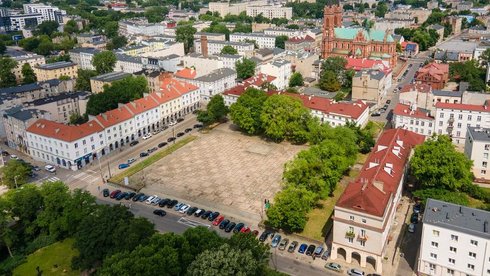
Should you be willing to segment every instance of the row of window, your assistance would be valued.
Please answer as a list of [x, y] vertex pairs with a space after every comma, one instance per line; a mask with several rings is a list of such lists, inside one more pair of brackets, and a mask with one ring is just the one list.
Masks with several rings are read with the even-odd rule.
[[[468, 116], [467, 114], [467, 120], [471, 121], [473, 117], [470, 113]], [[482, 118], [482, 116], [477, 116], [476, 119], [477, 122], [480, 122]], [[445, 114], [446, 113], [441, 112], [440, 114], [440, 118], [444, 118]], [[450, 119], [454, 119], [454, 114], [452, 113], [450, 113], [449, 116]], [[463, 118], [463, 114], [459, 114], [458, 117], [458, 119], [462, 120]]]

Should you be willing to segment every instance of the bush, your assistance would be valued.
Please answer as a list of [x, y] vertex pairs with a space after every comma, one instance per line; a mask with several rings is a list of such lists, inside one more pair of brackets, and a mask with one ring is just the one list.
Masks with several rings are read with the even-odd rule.
[[56, 242], [57, 241], [55, 237], [53, 236], [44, 235], [40, 235], [31, 242], [29, 243], [25, 249], [25, 254], [28, 255], [36, 251], [41, 248], [48, 246]]
[[468, 184], [470, 185], [465, 185], [462, 187], [462, 191], [466, 193], [470, 196], [476, 199], [478, 199], [483, 201], [486, 203], [490, 203], [490, 193], [485, 190], [482, 188], [474, 184]]
[[0, 275], [12, 275], [12, 271], [17, 267], [25, 262], [26, 262], [26, 257], [23, 255], [15, 255], [15, 256], [7, 258], [7, 259], [0, 263]]
[[453, 192], [438, 188], [432, 188], [428, 189], [418, 190], [413, 193], [413, 195], [419, 197], [422, 201], [425, 206], [428, 198], [436, 199], [460, 205], [466, 206], [470, 203], [467, 197], [464, 193], [458, 192]]

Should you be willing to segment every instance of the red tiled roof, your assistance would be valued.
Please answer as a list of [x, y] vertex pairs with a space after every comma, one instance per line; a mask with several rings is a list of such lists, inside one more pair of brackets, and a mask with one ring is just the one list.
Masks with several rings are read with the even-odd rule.
[[429, 115], [427, 111], [423, 111], [421, 108], [417, 108], [417, 110], [411, 110], [409, 105], [398, 103], [395, 107], [393, 111], [394, 114], [396, 115], [409, 117], [427, 119], [434, 119], [434, 117], [430, 116]]
[[355, 69], [353, 70], [359, 71], [365, 69], [372, 69], [372, 68], [376, 69], [376, 68], [381, 70], [386, 73], [391, 72], [391, 68], [385, 63], [381, 60], [377, 60], [362, 58], [357, 58], [347, 57], [346, 60], [347, 60], [346, 69]]
[[408, 162], [411, 149], [424, 141], [424, 136], [407, 130], [399, 129], [391, 129], [383, 132], [369, 156], [364, 165], [357, 180], [348, 184], [344, 192], [337, 202], [336, 206], [361, 212], [380, 217], [384, 215], [387, 206], [392, 195], [396, 193], [399, 184], [404, 174], [405, 165]]
[[400, 91], [400, 93], [415, 91], [426, 93], [427, 93], [431, 92], [432, 88], [430, 85], [422, 83], [418, 83], [414, 84], [408, 84], [404, 85]]
[[482, 112], [490, 112], [490, 110], [486, 102], [485, 105], [475, 105], [467, 104], [451, 103], [437, 102], [435, 106], [438, 108], [446, 109], [461, 110], [477, 111]]
[[103, 131], [103, 127], [98, 123], [94, 120], [88, 122], [80, 125], [67, 125], [44, 119], [39, 119], [28, 128], [27, 127], [27, 132], [68, 142], [72, 142], [87, 136], [98, 132]]
[[416, 78], [418, 78], [421, 76], [427, 75], [427, 74], [437, 79], [437, 80], [441, 80], [443, 76], [448, 74], [449, 70], [449, 66], [448, 64], [438, 63], [434, 63], [434, 62], [426, 65], [418, 70], [416, 74]]
[[276, 78], [276, 77], [268, 75], [261, 73], [244, 80], [242, 83], [235, 86], [230, 89], [227, 90], [222, 94], [227, 95], [232, 95], [239, 96], [244, 93], [247, 88], [251, 86], [257, 87], [261, 87], [265, 82], [272, 83]]
[[180, 81], [172, 77], [166, 77], [161, 80], [161, 85], [160, 92], [152, 93], [151, 96], [160, 104], [170, 101], [192, 91], [199, 89], [200, 88], [196, 86], [183, 81]]
[[125, 105], [134, 115], [139, 114], [157, 107], [159, 106], [159, 104], [154, 98], [149, 96], [144, 97], [128, 103]]
[[134, 116], [133, 115], [125, 106], [122, 106], [117, 108], [98, 115], [96, 116], [96, 120], [104, 127], [106, 128], [112, 126], [130, 119]]
[[293, 37], [287, 40], [287, 42], [292, 43], [310, 42], [314, 42], [315, 40], [314, 38], [308, 35], [307, 35], [304, 37], [299, 36]]
[[175, 71], [175, 76], [181, 78], [189, 79], [193, 79], [196, 78], [196, 74], [197, 76], [196, 70], [189, 68], [185, 68], [180, 70], [176, 72]]

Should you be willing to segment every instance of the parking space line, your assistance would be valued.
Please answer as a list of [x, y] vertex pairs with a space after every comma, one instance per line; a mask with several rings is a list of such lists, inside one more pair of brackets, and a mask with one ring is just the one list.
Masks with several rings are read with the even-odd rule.
[[181, 217], [177, 222], [188, 226], [193, 227], [201, 226], [209, 228], [211, 227], [211, 225], [196, 221], [191, 220]]

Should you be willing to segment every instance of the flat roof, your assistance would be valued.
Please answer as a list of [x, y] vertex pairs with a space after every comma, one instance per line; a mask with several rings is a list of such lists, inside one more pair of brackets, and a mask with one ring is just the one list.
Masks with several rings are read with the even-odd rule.
[[112, 72], [96, 76], [91, 78], [91, 80], [93, 80], [105, 82], [112, 82], [118, 80], [123, 79], [131, 75], [132, 74], [120, 71], [115, 71], [117, 72]]
[[216, 70], [215, 70], [210, 73], [206, 75], [204, 75], [195, 79], [196, 81], [211, 82], [216, 81], [223, 78], [237, 74], [236, 73], [236, 71], [232, 69], [228, 68], [221, 68]]
[[490, 212], [482, 210], [459, 205], [433, 199], [428, 199], [426, 204], [425, 211], [423, 218], [423, 223], [471, 235], [480, 237], [486, 239], [490, 239], [489, 225], [490, 217]]
[[75, 63], [71, 62], [64, 61], [60, 61], [60, 62], [51, 63], [49, 64], [37, 65], [37, 68], [45, 70], [53, 70], [62, 68], [69, 67], [76, 65]]
[[473, 140], [482, 141], [490, 141], [490, 128], [473, 127], [469, 126], [471, 127], [468, 127], [468, 131], [473, 138]]

